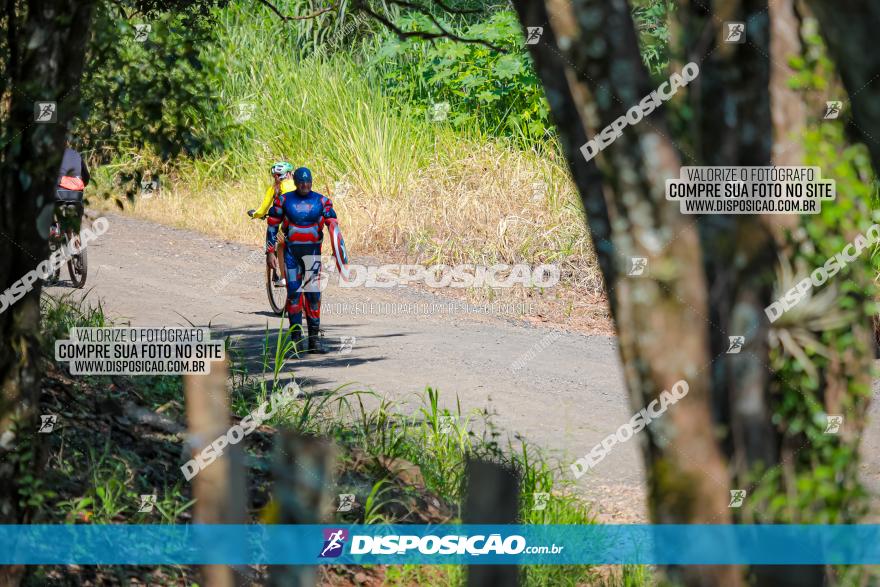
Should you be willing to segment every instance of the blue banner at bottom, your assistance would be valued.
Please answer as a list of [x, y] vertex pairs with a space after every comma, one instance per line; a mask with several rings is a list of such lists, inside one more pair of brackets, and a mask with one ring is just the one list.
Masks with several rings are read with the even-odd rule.
[[0, 564], [159, 565], [246, 564], [508, 564], [512, 565], [659, 564], [702, 565], [708, 564], [755, 565], [847, 564], [880, 564], [880, 525], [432, 525], [300, 525], [193, 525], [0, 525]]

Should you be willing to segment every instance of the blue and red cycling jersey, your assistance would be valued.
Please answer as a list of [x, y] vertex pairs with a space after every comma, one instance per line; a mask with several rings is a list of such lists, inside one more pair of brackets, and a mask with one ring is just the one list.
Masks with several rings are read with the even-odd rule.
[[321, 244], [323, 240], [323, 229], [328, 222], [335, 221], [337, 217], [331, 200], [318, 192], [311, 191], [304, 197], [294, 190], [280, 195], [275, 200], [267, 215], [266, 251], [273, 252], [279, 227], [280, 227], [287, 245], [308, 244]]

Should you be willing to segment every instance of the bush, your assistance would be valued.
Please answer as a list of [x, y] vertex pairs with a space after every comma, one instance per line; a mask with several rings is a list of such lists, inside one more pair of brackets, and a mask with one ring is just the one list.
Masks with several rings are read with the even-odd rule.
[[[428, 118], [433, 117], [435, 104], [448, 103], [448, 120], [458, 131], [480, 131], [489, 135], [512, 137], [524, 144], [551, 137], [549, 110], [542, 87], [531, 65], [517, 17], [513, 12], [505, 10], [494, 13], [488, 20], [457, 28], [445, 22], [443, 27], [466, 39], [479, 39], [507, 51], [499, 52], [481, 44], [439, 40], [433, 43], [419, 39], [400, 40], [389, 35], [372, 61], [372, 68], [387, 95], [412, 106], [417, 113]], [[396, 23], [404, 30], [440, 31], [424, 14], [408, 14], [400, 17]]]
[[[148, 149], [167, 159], [182, 153], [190, 155], [202, 153], [214, 146], [208, 139], [208, 135], [197, 131], [216, 106], [215, 88], [219, 81], [217, 50], [202, 50], [218, 43], [213, 26], [208, 22], [179, 15], [158, 15], [133, 21], [122, 19], [112, 12], [109, 4], [99, 3], [81, 89], [84, 111], [73, 126], [78, 145], [87, 149], [100, 145], [100, 150], [93, 153], [93, 158], [105, 163], [116, 156]], [[150, 30], [144, 41], [136, 40], [136, 24], [149, 24]]]

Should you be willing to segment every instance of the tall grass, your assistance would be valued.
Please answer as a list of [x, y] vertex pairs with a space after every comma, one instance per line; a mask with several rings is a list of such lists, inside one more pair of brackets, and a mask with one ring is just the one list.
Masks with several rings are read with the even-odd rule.
[[[134, 214], [172, 225], [194, 228], [241, 242], [256, 244], [263, 240], [264, 224], [249, 220], [244, 211], [257, 206], [268, 183], [268, 168], [273, 161], [283, 159], [312, 168], [315, 176], [314, 189], [332, 197], [352, 254], [374, 254], [393, 260], [409, 259], [421, 262], [559, 262], [565, 279], [580, 285], [598, 287], [599, 277], [577, 194], [555, 144], [548, 149], [522, 150], [502, 141], [459, 133], [443, 122], [433, 122], [388, 99], [369, 80], [364, 66], [351, 51], [298, 56], [296, 35], [286, 34], [278, 21], [234, 5], [221, 13], [219, 24], [225, 74], [218, 90], [224, 106], [205, 122], [205, 131], [222, 138], [223, 150], [207, 158], [174, 162], [160, 196], [134, 204]], [[237, 125], [238, 103], [252, 103], [255, 109], [250, 120]]]

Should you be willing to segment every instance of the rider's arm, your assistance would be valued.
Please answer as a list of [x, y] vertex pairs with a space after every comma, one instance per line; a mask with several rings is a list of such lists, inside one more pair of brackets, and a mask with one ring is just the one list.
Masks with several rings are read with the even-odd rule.
[[326, 224], [337, 223], [337, 216], [335, 211], [332, 205], [332, 202], [329, 197], [323, 196], [322, 202], [323, 206], [322, 215]]
[[284, 194], [273, 200], [274, 204], [268, 208], [267, 215], [266, 253], [274, 253], [275, 247], [277, 236], [283, 217], [283, 212]]
[[81, 177], [83, 181], [84, 185], [88, 185], [90, 181], [90, 175], [85, 159], [80, 156], [81, 162]]
[[252, 218], [262, 219], [266, 217], [271, 206], [272, 206], [274, 199], [274, 186], [268, 186], [261, 204], [255, 211]]

